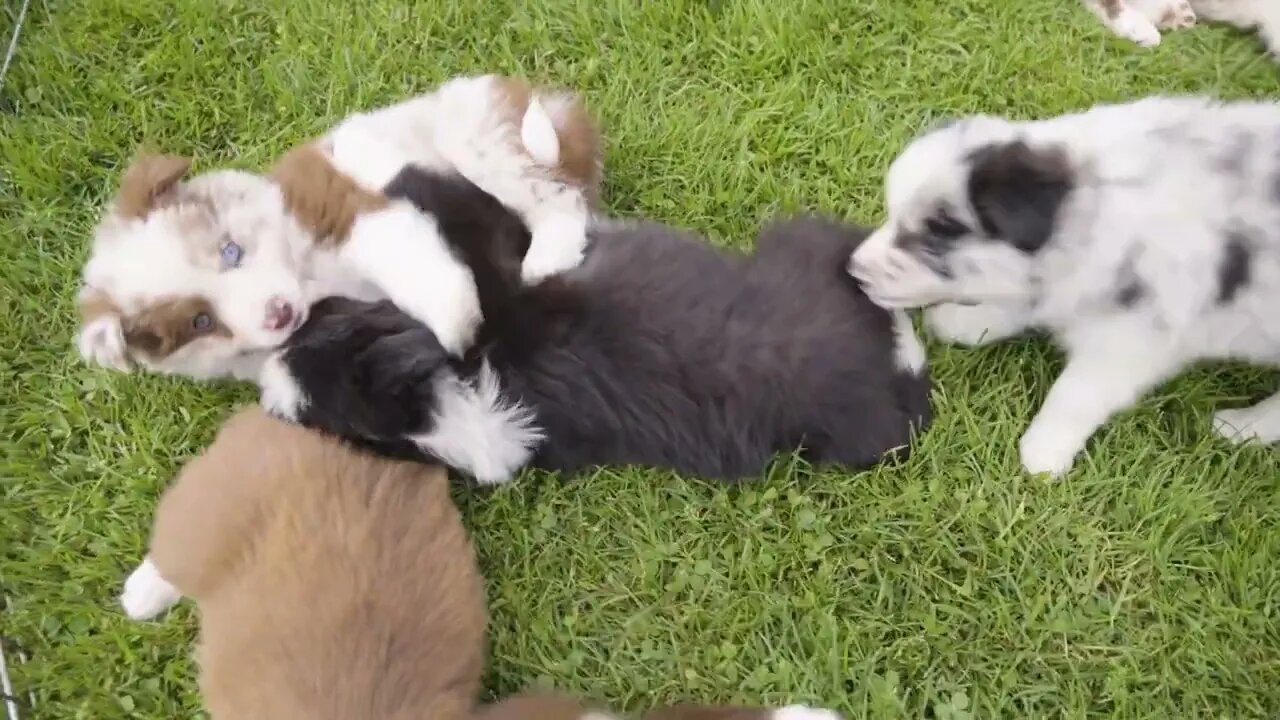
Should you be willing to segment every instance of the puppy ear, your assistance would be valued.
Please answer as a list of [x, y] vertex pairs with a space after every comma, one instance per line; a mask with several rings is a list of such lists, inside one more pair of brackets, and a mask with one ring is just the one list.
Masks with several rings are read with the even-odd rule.
[[1059, 209], [1074, 187], [1075, 176], [1065, 151], [1060, 147], [1034, 148], [1020, 141], [985, 146], [970, 154], [971, 171], [968, 180], [969, 198], [984, 232], [990, 237], [1007, 242], [1024, 253], [1035, 253], [1047, 242], [1053, 232]]
[[375, 340], [357, 354], [355, 360], [355, 375], [363, 381], [367, 393], [376, 396], [395, 396], [415, 389], [428, 390], [437, 372], [447, 364], [449, 355], [431, 332], [425, 328], [417, 328], [383, 336]]
[[80, 292], [78, 301], [81, 317], [81, 325], [77, 333], [76, 344], [82, 358], [90, 363], [125, 372], [132, 370], [132, 364], [128, 356], [121, 314], [114, 302], [102, 291], [86, 286]]
[[116, 214], [122, 217], [132, 219], [142, 218], [172, 199], [179, 183], [186, 175], [192, 165], [189, 158], [163, 154], [141, 153], [125, 171], [114, 205]]

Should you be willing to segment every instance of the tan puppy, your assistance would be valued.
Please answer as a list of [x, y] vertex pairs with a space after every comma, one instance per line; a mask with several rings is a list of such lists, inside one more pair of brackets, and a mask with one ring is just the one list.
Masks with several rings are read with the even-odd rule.
[[[476, 709], [482, 678], [487, 617], [482, 579], [442, 468], [374, 457], [329, 437], [277, 419], [256, 407], [242, 410], [226, 422], [209, 448], [186, 466], [159, 502], [148, 556], [127, 580], [121, 602], [130, 618], [154, 618], [186, 595], [198, 603], [201, 625], [197, 657], [203, 700], [212, 719], [329, 720], [607, 720], [614, 717], [565, 696], [531, 693]], [[774, 710], [681, 705], [652, 713], [645, 720], [838, 720], [831, 712], [796, 706]]]
[[131, 618], [152, 618], [186, 595], [199, 605], [201, 627], [198, 654], [201, 693], [212, 718], [291, 720], [464, 718], [470, 715], [480, 687], [485, 645], [486, 612], [483, 585], [469, 540], [450, 497], [444, 469], [377, 458], [253, 408], [240, 411], [225, 424], [210, 448], [186, 466], [158, 506], [148, 557], [127, 580], [121, 603]]

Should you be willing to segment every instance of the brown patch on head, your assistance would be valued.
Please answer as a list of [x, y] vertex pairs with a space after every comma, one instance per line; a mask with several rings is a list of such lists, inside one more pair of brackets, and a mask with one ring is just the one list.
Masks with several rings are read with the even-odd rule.
[[313, 233], [319, 244], [330, 243], [339, 244], [346, 239], [355, 220], [360, 214], [377, 210], [386, 206], [387, 200], [379, 194], [368, 192], [334, 166], [319, 144], [309, 143], [293, 149], [280, 159], [271, 172], [271, 178], [280, 186], [287, 210], [306, 228]]
[[218, 318], [211, 304], [203, 298], [192, 296], [164, 299], [154, 303], [141, 311], [122, 320], [122, 328], [125, 341], [129, 348], [156, 360], [163, 359], [194, 340], [207, 336], [230, 337], [231, 331]]
[[534, 91], [527, 81], [508, 77], [497, 77], [494, 83], [506, 114], [505, 120], [515, 129], [517, 137], [525, 114], [532, 99], [536, 97], [550, 116], [560, 144], [560, 163], [554, 172], [560, 179], [582, 188], [591, 206], [596, 206], [599, 201], [602, 170], [602, 155], [599, 128], [578, 95], [565, 91]]
[[190, 169], [191, 159], [177, 156], [143, 153], [126, 170], [114, 202], [114, 212], [123, 218], [132, 219], [142, 218], [160, 207], [176, 201], [178, 184]]

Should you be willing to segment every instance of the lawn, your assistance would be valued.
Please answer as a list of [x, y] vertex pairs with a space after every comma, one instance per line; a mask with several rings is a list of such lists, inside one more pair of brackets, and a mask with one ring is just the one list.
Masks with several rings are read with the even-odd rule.
[[[199, 165], [263, 167], [282, 151], [351, 112], [391, 101], [463, 72], [508, 71], [581, 89], [607, 129], [607, 205], [617, 215], [655, 218], [706, 233], [715, 243], [744, 244], [769, 216], [809, 208], [871, 223], [882, 217], [881, 178], [892, 157], [921, 126], [943, 116], [983, 111], [1030, 118], [1163, 91], [1277, 97], [1280, 75], [1251, 38], [1213, 27], [1178, 33], [1150, 52], [1109, 37], [1074, 0], [664, 0], [418, 2], [286, 0], [36, 0], [0, 99], [0, 627], [26, 718], [189, 718], [199, 711], [189, 651], [197, 620], [189, 605], [149, 625], [128, 622], [114, 604], [122, 579], [143, 551], [156, 497], [183, 461], [201, 448], [234, 403], [254, 397], [246, 388], [115, 374], [83, 365], [72, 350], [76, 281], [97, 212], [139, 143], [195, 156]], [[490, 691], [497, 695], [542, 682], [634, 711], [663, 700], [810, 702], [836, 707], [848, 717], [1280, 717], [1280, 453], [1230, 446], [1208, 431], [1213, 408], [1255, 401], [1276, 388], [1276, 374], [1243, 368], [1204, 368], [1172, 382], [1099, 433], [1070, 477], [1055, 484], [1020, 475], [1015, 443], [1060, 366], [1060, 357], [1039, 339], [974, 350], [931, 344], [937, 420], [909, 462], [860, 474], [816, 473], [783, 457], [766, 479], [733, 489], [643, 469], [612, 468], [571, 480], [529, 475], [502, 491], [457, 493], [487, 572], [492, 615]], [[0, 29], [6, 43], [18, 3], [9, 2]]]

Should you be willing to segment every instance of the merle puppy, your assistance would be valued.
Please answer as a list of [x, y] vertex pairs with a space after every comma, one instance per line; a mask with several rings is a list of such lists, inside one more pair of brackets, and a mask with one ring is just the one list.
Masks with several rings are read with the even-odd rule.
[[438, 459], [486, 484], [506, 482], [525, 465], [568, 472], [600, 464], [638, 464], [672, 469], [685, 474], [733, 480], [759, 474], [775, 453], [802, 450], [813, 463], [865, 468], [905, 449], [929, 419], [929, 383], [921, 347], [905, 314], [875, 307], [843, 270], [844, 262], [868, 231], [817, 218], [794, 219], [765, 229], [752, 256], [716, 249], [698, 238], [658, 224], [603, 221], [590, 230], [590, 247], [581, 266], [529, 287], [519, 283], [519, 265], [530, 236], [520, 219], [462, 177], [407, 168], [384, 191], [390, 196], [407, 198], [436, 219], [443, 237], [475, 273], [484, 319], [477, 342], [464, 361], [451, 360], [430, 330], [389, 303], [330, 298], [318, 302], [306, 323], [268, 363], [261, 379], [264, 405], [278, 414], [395, 456]]

